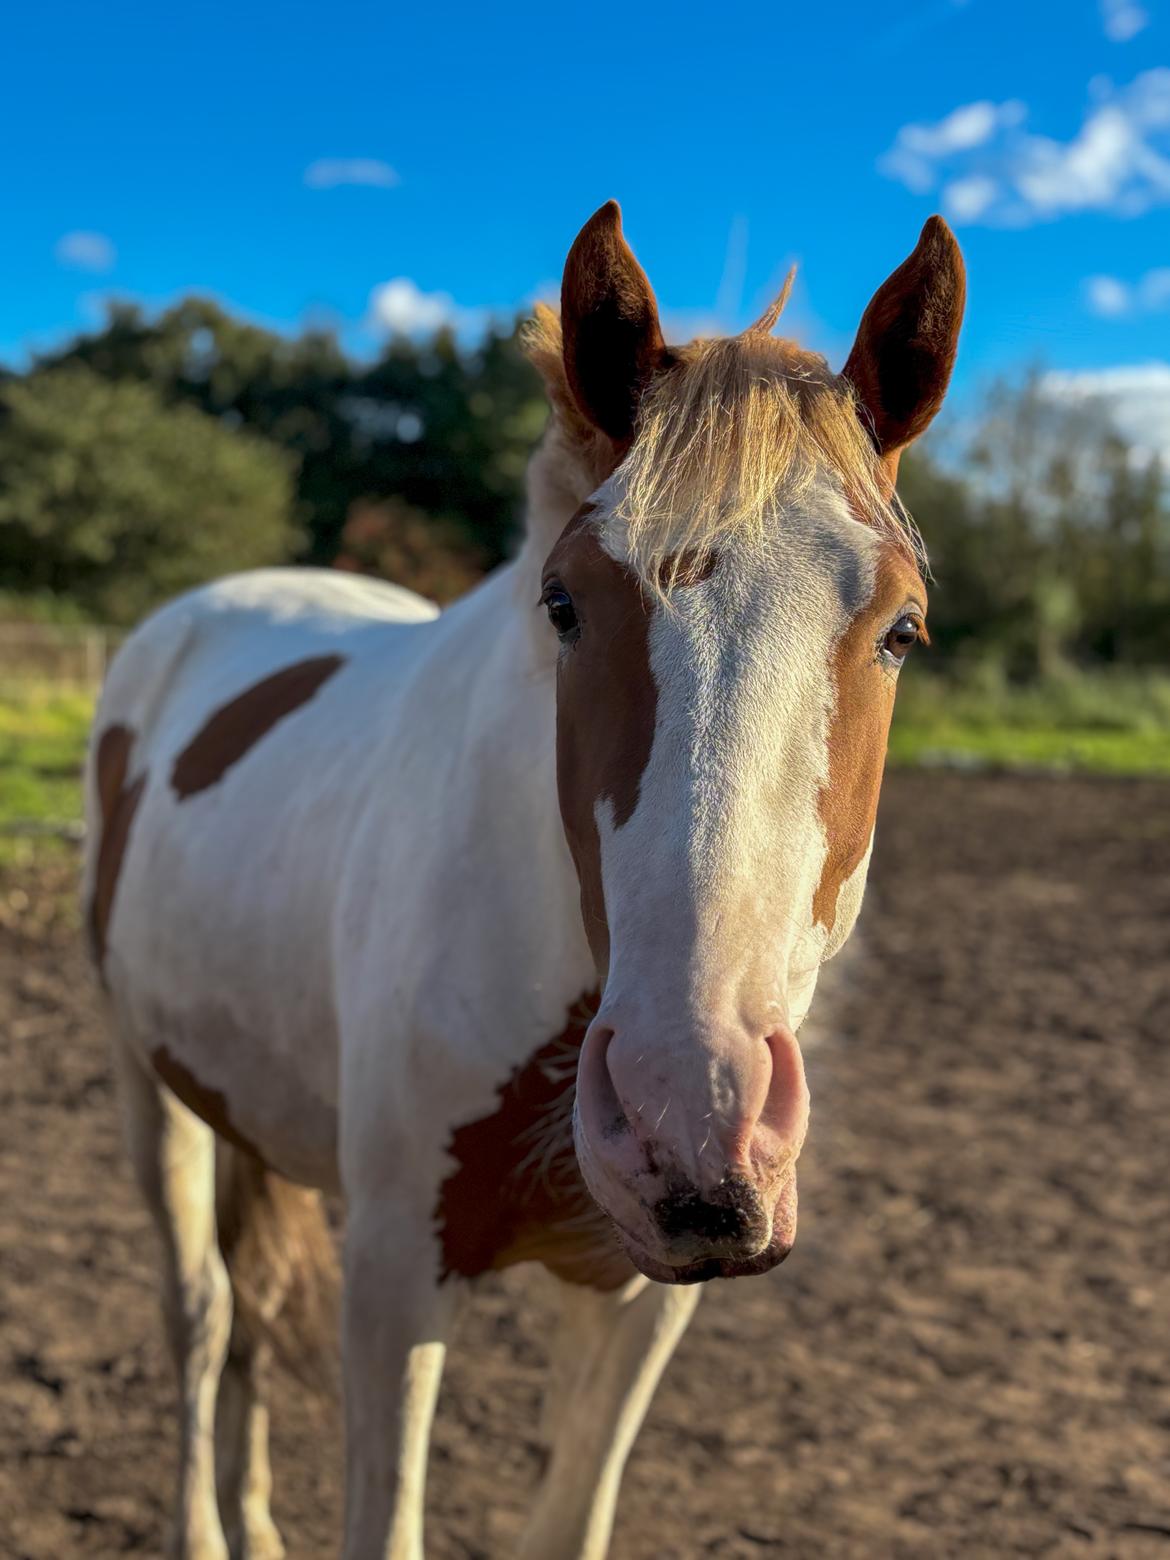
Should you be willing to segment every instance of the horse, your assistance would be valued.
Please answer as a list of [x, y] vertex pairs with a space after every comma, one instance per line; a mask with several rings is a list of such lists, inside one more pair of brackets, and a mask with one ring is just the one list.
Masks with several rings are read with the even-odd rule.
[[[766, 1273], [791, 1251], [797, 1224], [796, 1167], [810, 1113], [799, 1040], [821, 967], [849, 937], [863, 896], [898, 670], [927, 627], [922, 544], [895, 491], [899, 456], [938, 412], [953, 366], [966, 289], [960, 248], [938, 216], [867, 306], [842, 373], [774, 331], [789, 288], [741, 335], [668, 346], [654, 295], [610, 201], [585, 224], [566, 257], [560, 313], [539, 305], [525, 339], [552, 408], [527, 478], [527, 532], [514, 558], [444, 611], [400, 587], [332, 570], [273, 569], [235, 575], [170, 602], [138, 628], [112, 663], [87, 759], [84, 909], [102, 985], [135, 1174], [162, 1240], [164, 1309], [180, 1387], [175, 1551], [190, 1560], [283, 1553], [269, 1509], [267, 1359], [278, 1352], [306, 1377], [337, 1367], [328, 1332], [340, 1306], [347, 1560], [421, 1557], [427, 1448], [446, 1341], [461, 1299], [481, 1277], [526, 1262], [544, 1267], [560, 1301], [546, 1412], [550, 1457], [517, 1553], [529, 1560], [596, 1560], [607, 1551], [624, 1460], [704, 1282]], [[322, 1208], [329, 1193], [344, 1200], [341, 1272]]]

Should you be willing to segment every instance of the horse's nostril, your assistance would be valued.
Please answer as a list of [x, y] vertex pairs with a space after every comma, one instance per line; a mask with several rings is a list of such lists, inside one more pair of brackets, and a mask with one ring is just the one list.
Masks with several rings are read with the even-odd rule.
[[612, 1028], [595, 1023], [587, 1036], [586, 1053], [578, 1073], [578, 1096], [587, 1088], [590, 1096], [590, 1113], [602, 1137], [612, 1140], [623, 1136], [630, 1131], [630, 1125], [617, 1092], [608, 1064], [608, 1052], [615, 1035]]
[[731, 1176], [705, 1196], [692, 1188], [677, 1188], [659, 1200], [654, 1206], [654, 1216], [664, 1236], [673, 1241], [689, 1237], [714, 1247], [736, 1246], [767, 1234], [768, 1219], [758, 1193], [743, 1176]]

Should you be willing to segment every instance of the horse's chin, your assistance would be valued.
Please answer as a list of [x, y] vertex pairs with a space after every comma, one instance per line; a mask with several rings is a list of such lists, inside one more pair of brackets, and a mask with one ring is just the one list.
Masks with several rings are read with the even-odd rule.
[[796, 1173], [793, 1165], [788, 1171], [773, 1213], [767, 1242], [760, 1250], [739, 1255], [722, 1254], [696, 1258], [686, 1262], [671, 1263], [648, 1251], [640, 1241], [619, 1226], [615, 1226], [622, 1245], [633, 1264], [649, 1279], [662, 1284], [693, 1284], [721, 1278], [726, 1279], [755, 1276], [768, 1272], [786, 1259], [795, 1243], [797, 1218]]
[[[669, 1261], [661, 1248], [652, 1251], [646, 1241], [647, 1230], [657, 1237], [658, 1231], [634, 1217], [626, 1221], [618, 1217], [615, 1211], [603, 1206], [616, 1239], [631, 1262], [646, 1278], [661, 1284], [694, 1284], [718, 1278], [727, 1279], [762, 1275], [786, 1260], [795, 1243], [798, 1211], [796, 1165], [790, 1162], [783, 1170], [768, 1221], [766, 1242], [757, 1249], [725, 1250], [705, 1256], [695, 1254], [695, 1243], [690, 1243], [687, 1260]], [[640, 1210], [632, 1197], [627, 1196], [624, 1211], [627, 1216]], [[593, 1197], [600, 1203], [597, 1192], [590, 1186]], [[630, 1228], [633, 1223], [638, 1233]]]
[[793, 1241], [776, 1234], [765, 1248], [758, 1253], [743, 1258], [715, 1257], [700, 1259], [679, 1265], [672, 1265], [653, 1257], [622, 1232], [618, 1232], [622, 1245], [630, 1259], [642, 1274], [656, 1283], [679, 1285], [699, 1283], [714, 1279], [726, 1279], [755, 1276], [768, 1272], [784, 1261], [792, 1249]]

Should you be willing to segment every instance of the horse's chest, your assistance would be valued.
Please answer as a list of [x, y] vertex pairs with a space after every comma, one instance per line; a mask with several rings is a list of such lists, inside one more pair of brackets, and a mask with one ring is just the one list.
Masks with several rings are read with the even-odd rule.
[[563, 1280], [605, 1290], [619, 1288], [637, 1271], [622, 1251], [607, 1220], [587, 1192], [578, 1167], [572, 1139], [572, 1103], [577, 1056], [583, 1035], [597, 1005], [595, 996], [576, 1003], [563, 1032], [538, 1050], [501, 1088], [495, 1111], [455, 1130], [447, 1149], [457, 1166], [441, 1185], [436, 1212], [444, 1276], [474, 1277], [526, 1261], [538, 1261]]

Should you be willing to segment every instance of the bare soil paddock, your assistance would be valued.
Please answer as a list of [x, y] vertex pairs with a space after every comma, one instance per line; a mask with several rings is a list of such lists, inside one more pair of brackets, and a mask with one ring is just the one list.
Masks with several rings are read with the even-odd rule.
[[[711, 1287], [658, 1397], [628, 1470], [613, 1553], [617, 1560], [747, 1559], [771, 1552], [798, 1557], [1170, 1556], [1170, 785], [897, 774], [886, 784], [873, 883], [858, 939], [832, 975], [810, 1055], [814, 1123], [801, 1171], [801, 1234], [789, 1264], [770, 1277]], [[47, 915], [53, 876], [0, 894], [0, 1554], [40, 1560], [162, 1552], [175, 1437], [154, 1284], [153, 1240], [122, 1161], [114, 1095], [87, 969], [73, 935]], [[430, 1554], [440, 1560], [507, 1556], [540, 1462], [534, 1421], [546, 1311], [514, 1274], [477, 1298], [454, 1350], [440, 1412], [430, 1486]], [[279, 1381], [274, 1422], [279, 1514], [294, 1557], [333, 1554], [339, 1521], [338, 1416]]]

